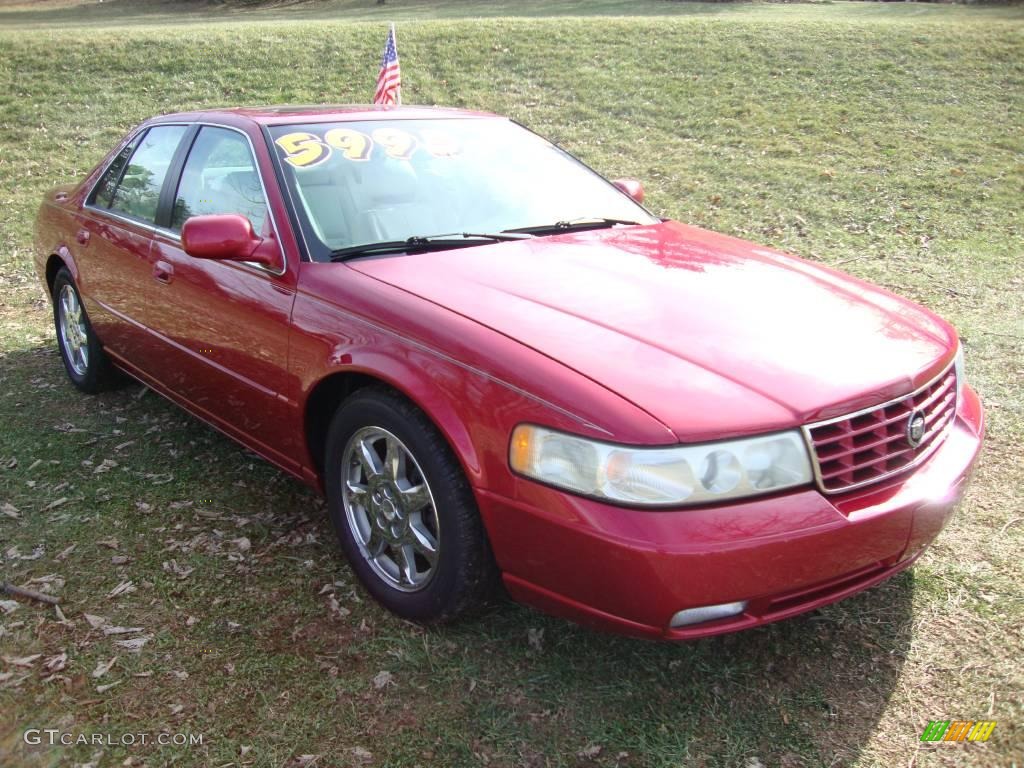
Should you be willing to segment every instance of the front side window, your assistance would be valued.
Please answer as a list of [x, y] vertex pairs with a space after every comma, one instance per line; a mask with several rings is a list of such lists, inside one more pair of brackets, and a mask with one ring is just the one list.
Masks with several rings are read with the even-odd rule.
[[497, 233], [510, 229], [600, 216], [651, 224], [658, 220], [589, 168], [558, 147], [510, 121], [501, 119], [451, 118], [280, 125], [269, 131], [314, 259], [326, 260], [332, 251], [370, 243], [434, 236], [444, 233]]
[[147, 131], [127, 165], [120, 183], [113, 194], [109, 208], [114, 211], [150, 224], [155, 223], [161, 188], [175, 152], [182, 137], [187, 130], [187, 126], [156, 126]]
[[187, 219], [193, 216], [215, 214], [237, 214], [247, 217], [258, 234], [263, 230], [267, 217], [267, 204], [248, 141], [242, 134], [229, 129], [204, 126], [198, 134], [186, 160], [175, 198], [171, 227], [178, 232]]
[[88, 202], [103, 208], [110, 208], [114, 192], [123, 172], [141, 137], [137, 135], [120, 151], [111, 163], [95, 187]]

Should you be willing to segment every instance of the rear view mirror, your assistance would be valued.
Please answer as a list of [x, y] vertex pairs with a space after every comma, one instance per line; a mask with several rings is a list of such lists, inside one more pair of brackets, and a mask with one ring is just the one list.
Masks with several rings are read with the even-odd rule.
[[624, 178], [614, 180], [613, 184], [636, 202], [642, 204], [644, 199], [644, 189], [642, 183], [635, 179]]
[[182, 246], [186, 253], [194, 258], [249, 262], [260, 264], [276, 271], [281, 269], [281, 256], [280, 249], [274, 239], [263, 239], [255, 233], [248, 218], [235, 214], [197, 215], [186, 220], [181, 232]]

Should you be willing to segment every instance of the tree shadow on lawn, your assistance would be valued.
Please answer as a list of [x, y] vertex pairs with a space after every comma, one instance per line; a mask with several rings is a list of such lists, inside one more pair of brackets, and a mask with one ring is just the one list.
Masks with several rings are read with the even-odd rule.
[[[885, 710], [908, 653], [912, 632], [913, 575], [906, 572], [865, 593], [812, 613], [742, 633], [677, 644], [649, 642], [597, 633], [501, 600], [454, 626], [419, 630], [392, 618], [360, 590], [365, 607], [351, 617], [351, 628], [327, 624], [316, 637], [293, 634], [289, 654], [309, 659], [354, 638], [353, 652], [368, 656], [372, 674], [387, 660], [378, 636], [362, 637], [356, 628], [366, 617], [403, 649], [400, 660], [390, 659], [396, 677], [413, 682], [434, 700], [417, 711], [419, 735], [433, 739], [438, 756], [467, 757], [467, 743], [497, 764], [743, 765], [754, 756], [770, 765], [845, 765], [854, 761]], [[254, 461], [249, 453], [154, 395], [141, 399], [137, 384], [93, 399], [71, 391], [54, 349], [26, 349], [0, 356], [0, 415], [10, 429], [21, 430], [21, 452], [38, 439], [75, 467], [80, 461], [68, 438], [84, 436], [51, 431], [55, 421], [76, 422], [97, 433], [120, 426], [144, 434], [148, 424], [168, 424], [177, 457], [169, 460], [178, 482], [188, 486], [189, 466], [206, 454], [224, 459], [220, 465], [199, 467], [209, 486], [247, 470], [245, 498], [225, 501], [240, 513], [257, 497], [282, 521], [297, 515], [312, 517], [319, 539], [308, 551], [330, 571], [347, 571], [325, 515], [309, 508], [295, 510], [312, 499], [297, 483]], [[286, 576], [275, 596], [276, 613], [310, 601], [312, 586], [297, 559], [269, 557], [256, 562], [254, 578]], [[169, 500], [198, 490], [163, 486]], [[190, 517], [191, 523], [215, 528], [218, 523]], [[134, 460], [145, 468], [148, 454], [138, 453]], [[426, 645], [444, 648], [443, 652], [428, 652]], [[93, 476], [86, 470], [82, 486]]]

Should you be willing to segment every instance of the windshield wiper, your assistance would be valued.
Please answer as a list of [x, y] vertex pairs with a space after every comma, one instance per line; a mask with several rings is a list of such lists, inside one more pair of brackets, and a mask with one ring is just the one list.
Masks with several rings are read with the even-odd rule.
[[517, 233], [536, 234], [565, 232], [578, 230], [604, 228], [616, 225], [640, 225], [638, 221], [604, 217], [582, 217], [576, 219], [560, 221], [550, 224], [530, 226], [503, 230], [503, 233]]
[[341, 261], [375, 254], [447, 250], [447, 249], [480, 245], [480, 241], [497, 242], [525, 239], [529, 237], [529, 233], [479, 233], [457, 232], [430, 236], [414, 236], [404, 240], [386, 241], [357, 245], [338, 249], [331, 251], [331, 261]]

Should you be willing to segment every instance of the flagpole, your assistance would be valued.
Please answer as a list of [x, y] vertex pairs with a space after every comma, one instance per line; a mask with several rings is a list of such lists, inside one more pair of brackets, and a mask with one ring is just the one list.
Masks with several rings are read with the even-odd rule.
[[[394, 43], [396, 54], [397, 56], [397, 39], [395, 33], [395, 24], [392, 22], [390, 25], [390, 29], [393, 43]], [[396, 99], [396, 106], [401, 106], [401, 87], [399, 86], [397, 90]]]

